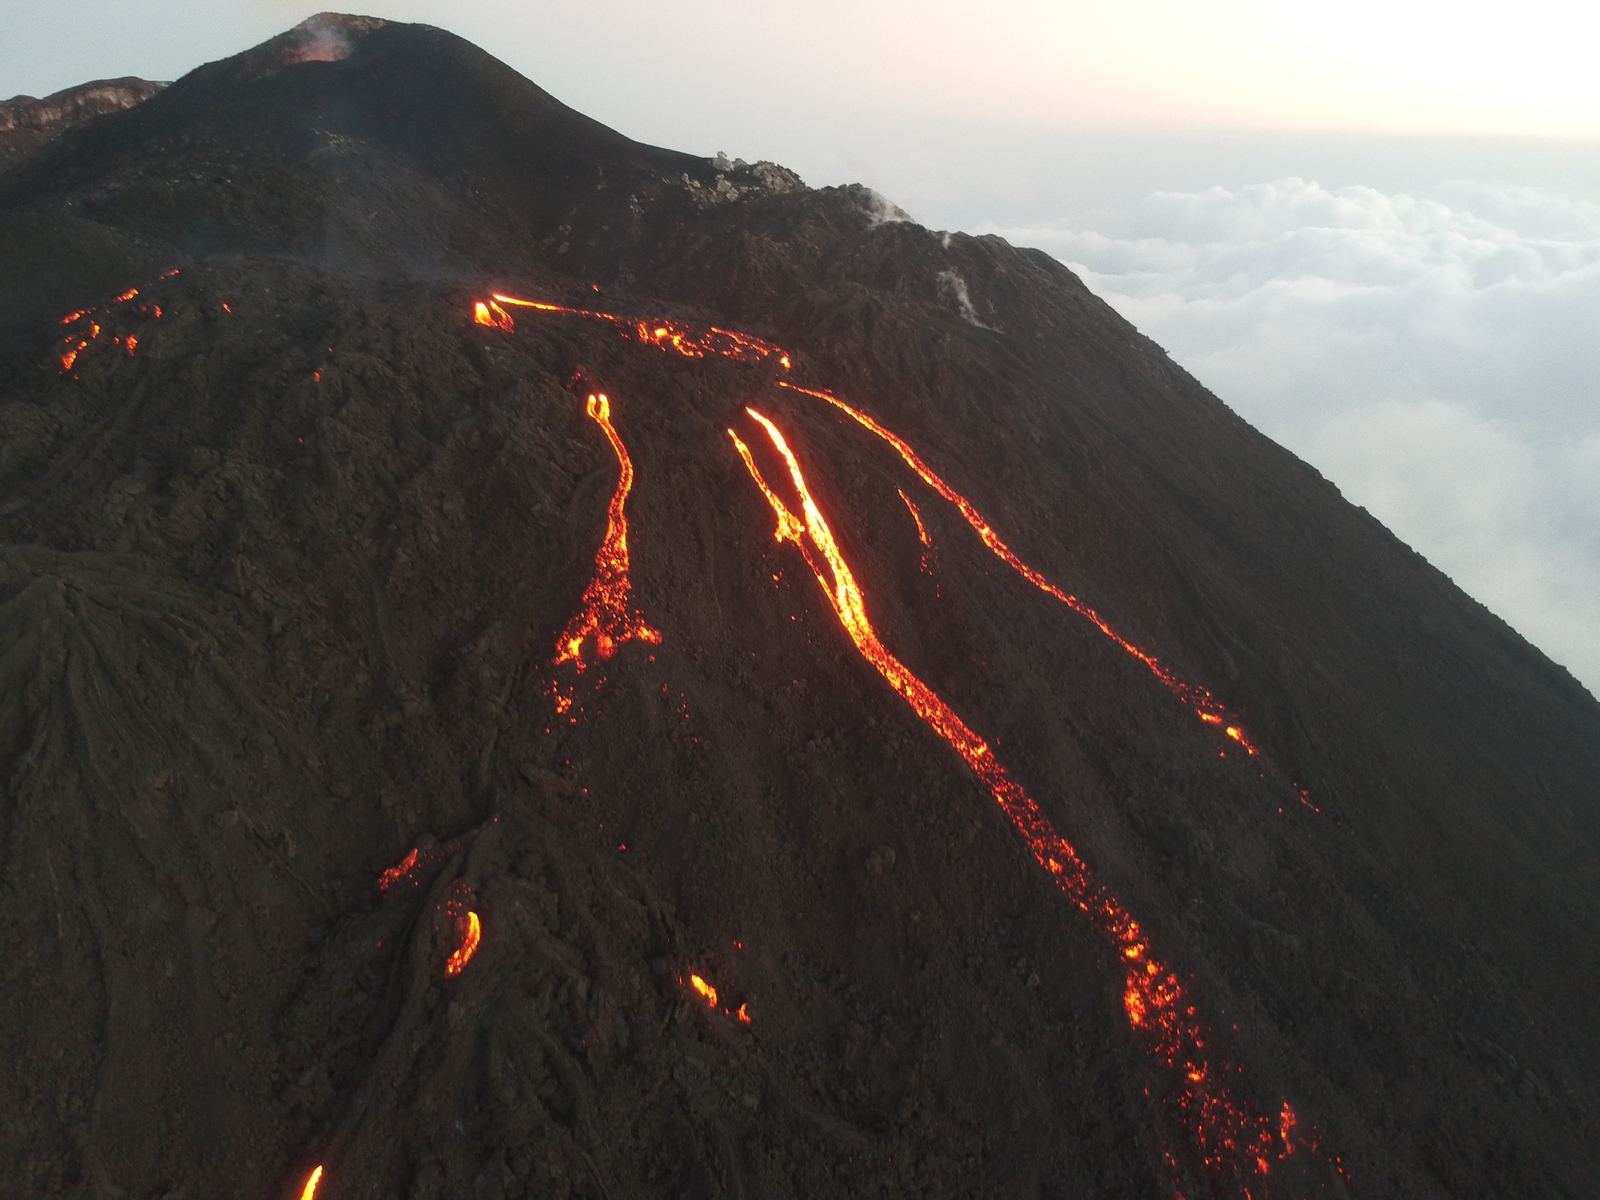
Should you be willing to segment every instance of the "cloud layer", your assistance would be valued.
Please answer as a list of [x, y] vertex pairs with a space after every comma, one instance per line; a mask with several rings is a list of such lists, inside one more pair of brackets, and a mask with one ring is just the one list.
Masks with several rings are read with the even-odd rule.
[[1254, 424], [1313, 464], [1457, 581], [1600, 695], [1600, 205], [1526, 187], [1452, 185], [1429, 199], [1353, 186], [1334, 190], [1293, 178], [1234, 189], [1154, 193], [1141, 205], [1132, 228], [1121, 236], [1048, 228], [991, 229], [1018, 243], [1039, 246], [1071, 265], [1086, 283]]

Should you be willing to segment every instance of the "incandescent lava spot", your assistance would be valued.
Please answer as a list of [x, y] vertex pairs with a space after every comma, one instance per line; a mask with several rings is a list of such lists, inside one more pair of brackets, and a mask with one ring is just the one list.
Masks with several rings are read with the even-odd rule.
[[509, 333], [515, 331], [515, 321], [497, 302], [480, 302], [474, 305], [474, 319], [477, 324], [500, 329]]
[[444, 920], [452, 927], [457, 944], [445, 961], [444, 970], [447, 976], [459, 975], [477, 952], [481, 941], [482, 932], [480, 918], [471, 906], [475, 898], [471, 887], [460, 880], [453, 880], [440, 907]]
[[717, 1012], [742, 1024], [751, 1024], [752, 1020], [748, 1009], [748, 1002], [743, 1002], [735, 1009], [726, 1004], [720, 1004], [721, 997], [717, 988], [699, 973], [691, 972], [686, 980], [681, 976], [677, 977], [679, 984], [696, 997], [709, 1011]]
[[713, 1009], [717, 1007], [718, 994], [716, 989], [705, 981], [701, 975], [692, 973], [690, 977], [690, 984], [694, 991], [704, 999], [708, 1007]]
[[[128, 311], [117, 311], [140, 297], [141, 289], [134, 287], [114, 297], [104, 309], [96, 308], [75, 311], [63, 317], [59, 324], [68, 330], [56, 355], [62, 374], [72, 374], [77, 368], [84, 353], [99, 339], [104, 329], [103, 321], [116, 314], [120, 320], [126, 318]], [[129, 356], [135, 355], [140, 341], [138, 334], [112, 336], [109, 344], [124, 349]], [[159, 304], [148, 303], [131, 310], [134, 316], [160, 320], [164, 312]], [[171, 278], [179, 273], [176, 268], [159, 276], [160, 281]]]
[[458, 841], [453, 840], [428, 846], [413, 848], [402, 860], [381, 873], [378, 880], [379, 892], [387, 897], [392, 889], [398, 888], [414, 890], [419, 887], [427, 876], [441, 866], [462, 848]]

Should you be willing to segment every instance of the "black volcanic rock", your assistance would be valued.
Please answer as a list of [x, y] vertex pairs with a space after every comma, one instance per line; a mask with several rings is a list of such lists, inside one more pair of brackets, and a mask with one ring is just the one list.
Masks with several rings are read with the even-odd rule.
[[[989, 742], [1185, 980], [1237, 1096], [1273, 1126], [1289, 1100], [1300, 1150], [1251, 1184], [1254, 1196], [1578, 1196], [1600, 1193], [1600, 704], [1295, 457], [1255, 432], [1044, 254], [891, 220], [865, 189], [808, 189], [775, 165], [722, 164], [638, 144], [571, 111], [478, 49], [432, 28], [328, 15], [58, 139], [0, 178], [0, 743], [4, 748], [0, 1139], [5, 1195], [281, 1197], [323, 1163], [322, 1197], [1116, 1195], [1240, 1195], [1245, 1176], [1200, 1162], [1124, 1009], [1124, 965], [1033, 861], [980, 782], [859, 656], [729, 444], [753, 404], [783, 426], [851, 563], [883, 641]], [[748, 331], [789, 351], [794, 382], [835, 391], [903, 436], [1032, 564], [1239, 715], [1262, 754], [1250, 759], [1086, 620], [1008, 570], [890, 448], [828, 405], [774, 385], [772, 366], [665, 352], [606, 322], [512, 308], [515, 332], [473, 323], [473, 304], [497, 289], [580, 308]], [[602, 390], [637, 475], [627, 505], [633, 600], [661, 643], [631, 642], [580, 678], [550, 665], [594, 570], [619, 463], [583, 398]], [[445, 974], [468, 896], [483, 942], [459, 975]], [[415, 852], [415, 871], [380, 891], [380, 874]], [[687, 985], [695, 972], [720, 990], [714, 1012]]]

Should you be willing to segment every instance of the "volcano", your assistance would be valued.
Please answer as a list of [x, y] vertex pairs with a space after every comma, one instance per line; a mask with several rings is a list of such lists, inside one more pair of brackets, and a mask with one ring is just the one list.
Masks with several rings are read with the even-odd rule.
[[1568, 1197], [1600, 1193], [1600, 705], [1577, 683], [1310, 468], [1254, 430], [1041, 251], [915, 225], [863, 187], [809, 188], [788, 169], [646, 147], [571, 110], [483, 51], [433, 28], [328, 14], [114, 111], [13, 148], [0, 182], [0, 733], [5, 759], [0, 1158], [6, 1195], [141, 1198], [900, 1197]]

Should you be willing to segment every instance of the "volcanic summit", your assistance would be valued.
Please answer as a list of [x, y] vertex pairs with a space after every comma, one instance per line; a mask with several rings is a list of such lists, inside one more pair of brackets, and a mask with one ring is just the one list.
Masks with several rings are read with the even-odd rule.
[[4, 756], [0, 1128], [4, 1195], [103, 1198], [940, 1197], [1570, 1197], [1600, 1193], [1600, 706], [1580, 685], [1306, 465], [1249, 426], [1043, 252], [892, 219], [867, 188], [809, 188], [790, 170], [644, 146], [569, 109], [487, 53], [439, 29], [328, 14], [163, 88], [128, 80], [0, 144], [0, 733]]

